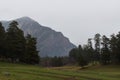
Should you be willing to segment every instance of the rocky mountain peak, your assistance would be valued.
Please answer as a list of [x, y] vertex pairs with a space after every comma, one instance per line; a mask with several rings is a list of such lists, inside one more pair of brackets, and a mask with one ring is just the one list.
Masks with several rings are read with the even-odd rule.
[[32, 18], [25, 16], [17, 19], [15, 20], [19, 21], [34, 21]]

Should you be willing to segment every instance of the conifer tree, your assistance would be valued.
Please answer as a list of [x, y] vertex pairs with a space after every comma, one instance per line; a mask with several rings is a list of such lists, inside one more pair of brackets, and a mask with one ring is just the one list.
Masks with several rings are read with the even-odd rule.
[[3, 28], [1, 21], [0, 23], [0, 56], [1, 58], [5, 57], [5, 33], [4, 26]]
[[109, 43], [109, 38], [107, 38], [104, 34], [102, 38], [102, 42], [101, 45], [102, 43], [101, 56], [101, 63], [105, 65], [110, 63], [110, 56]]
[[39, 59], [38, 52], [36, 46], [36, 38], [33, 38], [29, 33], [26, 37], [26, 52], [24, 58], [25, 56], [25, 62], [31, 64], [35, 64], [39, 63], [40, 57]]
[[94, 35], [96, 36], [94, 38], [95, 44], [95, 57], [94, 55], [95, 61], [99, 61], [100, 59], [100, 40], [101, 42], [100, 36], [102, 36], [98, 33]]
[[8, 53], [7, 51], [8, 58], [9, 56], [12, 60], [12, 62], [16, 62], [16, 60], [20, 60], [21, 61], [25, 52], [25, 41], [24, 34], [22, 30], [18, 28], [18, 23], [16, 21], [12, 21], [9, 25], [9, 29], [8, 27], [6, 35], [7, 43], [7, 49]]

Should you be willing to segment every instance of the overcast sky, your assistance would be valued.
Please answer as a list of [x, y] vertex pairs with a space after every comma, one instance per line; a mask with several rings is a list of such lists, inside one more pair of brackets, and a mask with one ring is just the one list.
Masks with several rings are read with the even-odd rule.
[[0, 20], [9, 20], [14, 19], [25, 16], [31, 17], [33, 19], [37, 21], [41, 24], [45, 26], [51, 27], [53, 29], [61, 32], [67, 37], [71, 40], [70, 41], [77, 45], [80, 44], [84, 44], [86, 43], [88, 38], [90, 38], [94, 36], [94, 34], [98, 33], [107, 35], [111, 35], [113, 33], [118, 33], [116, 32], [120, 31], [120, 0], [0, 0]]

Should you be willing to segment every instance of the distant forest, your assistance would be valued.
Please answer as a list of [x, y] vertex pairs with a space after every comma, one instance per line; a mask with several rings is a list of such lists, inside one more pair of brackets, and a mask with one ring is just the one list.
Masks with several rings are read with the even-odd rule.
[[77, 65], [82, 67], [83, 68], [88, 67], [86, 66], [102, 65], [111, 65], [109, 64], [116, 65], [120, 65], [120, 31], [119, 33], [115, 35], [116, 34], [112, 34], [109, 39], [107, 36], [103, 35], [102, 37], [99, 33], [95, 34], [96, 35], [92, 38], [89, 38], [87, 44], [82, 46], [80, 45], [76, 48], [72, 49], [69, 53], [69, 56], [67, 57], [52, 57], [54, 58], [47, 57], [40, 59], [43, 61], [41, 61], [42, 63], [40, 64], [47, 66], [57, 66], [72, 65]]
[[[103, 65], [116, 64], [120, 64], [120, 32], [117, 34], [112, 34], [109, 39], [107, 36], [104, 35], [102, 37], [99, 33], [95, 34], [94, 38], [89, 38], [87, 44], [82, 46], [80, 45], [76, 48], [75, 48], [70, 51], [68, 56], [58, 57], [57, 56], [53, 57], [48, 57], [48, 56], [41, 58], [40, 57], [38, 54], [38, 52], [36, 46], [36, 38], [32, 37], [29, 33], [27, 36], [24, 36], [24, 32], [16, 26], [18, 26], [18, 24], [16, 21], [12, 21], [9, 25], [8, 29], [6, 31], [2, 25], [2, 23], [0, 23], [0, 61], [10, 62], [15, 63], [19, 62], [20, 63], [35, 64], [39, 64], [43, 66], [51, 67], [55, 67], [67, 65], [78, 65], [82, 67], [84, 67], [88, 65], [94, 65], [99, 64]], [[94, 40], [94, 44], [93, 42]]]
[[[79, 45], [79, 47], [77, 48], [72, 49], [69, 54], [69, 55], [71, 62], [76, 63], [77, 63], [81, 66], [83, 67], [89, 64], [95, 65], [98, 64], [106, 65], [111, 64], [120, 64], [120, 31], [119, 33], [115, 35], [116, 34], [112, 34], [109, 39], [107, 36], [103, 35], [102, 37], [99, 33], [95, 34], [94, 38], [90, 38], [89, 37], [88, 42], [87, 44], [83, 46]], [[92, 41], [93, 39], [94, 43], [93, 45]]]

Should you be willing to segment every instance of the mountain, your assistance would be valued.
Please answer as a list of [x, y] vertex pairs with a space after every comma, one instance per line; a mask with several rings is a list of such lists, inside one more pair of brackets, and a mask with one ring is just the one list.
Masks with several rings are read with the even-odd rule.
[[[39, 23], [28, 17], [24, 17], [16, 19], [15, 19], [19, 24], [19, 26], [18, 27], [23, 30], [25, 35], [27, 34], [31, 34], [33, 37], [37, 38], [37, 50], [40, 51], [39, 54], [41, 57], [50, 56], [67, 56], [69, 52], [71, 49], [76, 47], [75, 45], [70, 42], [68, 38], [67, 38], [60, 32], [56, 32], [56, 31], [51, 29], [51, 28], [40, 25]], [[9, 24], [12, 21], [2, 21], [3, 25], [4, 27], [5, 25], [5, 29], [7, 29]]]

